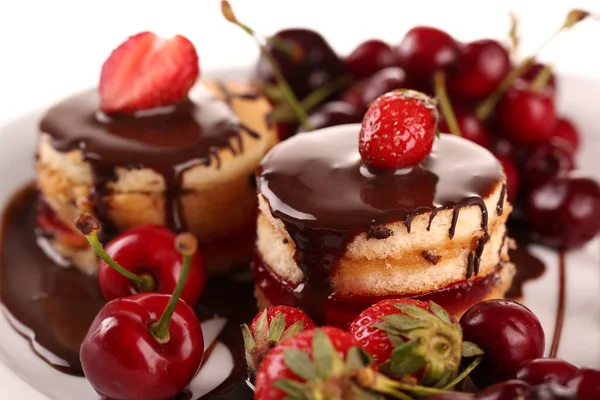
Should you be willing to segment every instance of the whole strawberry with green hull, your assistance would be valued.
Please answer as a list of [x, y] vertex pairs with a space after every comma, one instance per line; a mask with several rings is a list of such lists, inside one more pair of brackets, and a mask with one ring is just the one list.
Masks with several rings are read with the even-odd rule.
[[384, 170], [393, 170], [417, 164], [421, 161], [430, 153], [437, 130], [437, 123], [439, 117], [435, 102], [424, 94], [411, 90], [397, 90], [378, 97], [371, 105], [364, 116], [359, 137], [359, 151], [363, 162], [366, 166]]
[[407, 299], [390, 299], [381, 301], [363, 311], [350, 325], [349, 331], [365, 350], [373, 357], [374, 365], [382, 372], [389, 376], [405, 380], [409, 377], [418, 378], [423, 386], [443, 387], [457, 375], [462, 356], [472, 356], [483, 353], [476, 346], [470, 343], [463, 344], [461, 326], [440, 306], [432, 302], [425, 302]]
[[271, 350], [281, 341], [296, 335], [306, 330], [312, 329], [316, 327], [315, 323], [300, 309], [287, 306], [276, 306], [265, 309], [254, 317], [250, 325], [241, 325], [245, 346], [246, 360], [248, 365], [249, 375], [254, 376], [268, 352]]

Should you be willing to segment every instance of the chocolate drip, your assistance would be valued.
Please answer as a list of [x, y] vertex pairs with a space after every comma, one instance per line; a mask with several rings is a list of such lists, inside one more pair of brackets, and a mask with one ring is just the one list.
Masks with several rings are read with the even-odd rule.
[[[98, 96], [96, 90], [90, 90], [68, 98], [48, 111], [40, 124], [40, 130], [49, 137], [53, 146], [60, 151], [81, 150], [84, 160], [91, 164], [94, 176], [93, 196], [94, 208], [104, 227], [111, 226], [108, 210], [109, 205], [104, 204], [110, 191], [106, 184], [116, 181], [116, 168], [148, 168], [163, 176], [165, 183], [165, 224], [176, 232], [185, 229], [179, 197], [182, 191], [182, 176], [185, 171], [195, 166], [215, 164], [219, 169], [221, 165], [219, 151], [225, 148], [235, 154], [242, 153], [242, 133], [254, 138], [259, 138], [259, 133], [242, 124], [226, 102], [221, 101], [206, 85], [198, 84], [190, 94], [190, 98], [174, 106], [140, 112], [132, 116], [118, 115], [106, 115], [98, 111]], [[256, 99], [257, 93], [231, 93], [225, 84], [221, 84], [222, 95], [229, 101], [233, 98]]]
[[477, 274], [484, 243], [489, 239], [487, 210], [483, 199], [491, 194], [503, 177], [501, 166], [492, 154], [480, 147], [461, 138], [445, 135], [435, 142], [432, 152], [419, 165], [389, 173], [374, 173], [363, 166], [358, 151], [358, 139], [359, 125], [347, 125], [317, 132], [301, 134], [279, 145], [264, 158], [258, 173], [258, 189], [268, 202], [272, 214], [283, 222], [296, 245], [295, 259], [304, 274], [304, 281], [295, 292], [312, 317], [323, 320], [323, 309], [318, 303], [331, 294], [330, 277], [347, 243], [357, 235], [367, 231], [372, 224], [384, 224], [403, 221], [409, 233], [414, 218], [424, 213], [431, 212], [428, 229], [439, 210], [452, 209], [453, 215], [449, 233], [450, 238], [454, 237], [460, 209], [474, 205], [479, 206], [482, 212], [481, 226], [483, 233], [471, 255], [472, 261], [471, 274]]
[[507, 192], [507, 185], [503, 184], [499, 198], [496, 208], [497, 215], [500, 216], [503, 214], [504, 204], [505, 197]]

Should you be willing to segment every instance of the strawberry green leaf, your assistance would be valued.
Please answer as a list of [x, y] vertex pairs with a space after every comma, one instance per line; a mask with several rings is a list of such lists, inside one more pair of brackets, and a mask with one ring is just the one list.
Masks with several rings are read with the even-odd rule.
[[407, 304], [394, 304], [395, 307], [405, 314], [412, 317], [420, 319], [426, 321], [435, 321], [438, 319], [428, 311], [416, 306]]
[[442, 307], [435, 303], [430, 301], [429, 304], [431, 310], [438, 318], [444, 322], [448, 323], [452, 323], [451, 318], [447, 311]]
[[425, 365], [426, 361], [422, 354], [417, 349], [423, 345], [421, 339], [414, 339], [396, 348], [392, 353], [389, 362], [388, 370], [390, 375], [394, 377], [402, 377], [410, 375], [422, 369]]
[[291, 348], [284, 351], [284, 361], [288, 368], [298, 376], [306, 380], [318, 379], [318, 375], [314, 365], [307, 353], [300, 350]]
[[285, 328], [285, 316], [281, 313], [277, 315], [271, 322], [269, 326], [268, 341], [276, 343], [280, 340], [282, 334]]
[[282, 334], [281, 339], [282, 340], [292, 337], [300, 333], [304, 330], [304, 321], [300, 320], [294, 323]]
[[407, 315], [399, 314], [392, 314], [382, 318], [384, 322], [375, 326], [389, 333], [403, 334], [409, 331], [426, 327], [428, 323], [421, 319], [418, 319]]
[[330, 377], [336, 370], [339, 371], [343, 366], [339, 357], [329, 337], [322, 330], [317, 329], [314, 336], [312, 345], [313, 347], [313, 357], [317, 372], [319, 377], [324, 378]]
[[358, 347], [351, 347], [346, 354], [345, 371], [349, 373], [355, 372], [362, 369], [366, 367], [372, 363], [370, 356], [362, 349]]
[[255, 337], [255, 341], [259, 344], [266, 344], [268, 340], [268, 320], [267, 309], [265, 308], [261, 313], [258, 319], [254, 328]]
[[291, 399], [298, 400], [311, 400], [314, 398], [311, 394], [310, 389], [306, 386], [299, 382], [294, 381], [290, 379], [281, 379], [273, 383], [273, 387], [274, 386], [289, 394]]
[[484, 354], [484, 352], [479, 346], [472, 342], [466, 341], [465, 340], [462, 344], [462, 357], [466, 358], [478, 356]]

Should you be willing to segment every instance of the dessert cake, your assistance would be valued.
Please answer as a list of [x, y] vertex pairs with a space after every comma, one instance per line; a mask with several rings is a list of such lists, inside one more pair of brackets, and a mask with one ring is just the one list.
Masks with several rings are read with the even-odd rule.
[[457, 317], [472, 305], [485, 299], [501, 298], [510, 286], [515, 271], [507, 256], [509, 244], [505, 223], [512, 208], [506, 199], [506, 179], [501, 165], [489, 151], [460, 137], [444, 134], [434, 142], [432, 152], [416, 166], [376, 174], [362, 163], [358, 148], [360, 124], [339, 126], [297, 135], [273, 148], [262, 161], [257, 176], [259, 207], [256, 253], [253, 269], [256, 282], [256, 295], [259, 307], [282, 304], [300, 306], [318, 323], [345, 326], [365, 308], [383, 298], [404, 297], [435, 301]]
[[40, 195], [39, 222], [57, 253], [71, 259], [82, 271], [92, 274], [96, 269], [96, 257], [84, 238], [75, 232], [74, 221], [81, 212], [90, 212], [99, 219], [105, 234], [112, 235], [132, 227], [147, 224], [164, 225], [175, 231], [187, 230], [196, 235], [206, 259], [209, 272], [224, 271], [249, 260], [253, 245], [256, 216], [256, 201], [253, 173], [261, 158], [276, 142], [276, 133], [267, 125], [266, 117], [271, 108], [267, 100], [247, 83], [203, 80], [196, 83], [182, 100], [160, 107], [138, 110], [133, 113], [103, 113], [101, 93], [91, 90], [67, 98], [49, 109], [41, 121], [36, 160], [37, 184]]

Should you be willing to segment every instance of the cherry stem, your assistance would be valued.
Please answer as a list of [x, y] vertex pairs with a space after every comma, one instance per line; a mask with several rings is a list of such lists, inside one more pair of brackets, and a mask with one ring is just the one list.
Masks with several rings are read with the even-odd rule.
[[438, 98], [441, 110], [447, 123], [451, 133], [457, 136], [462, 136], [452, 105], [450, 101], [446, 89], [445, 78], [445, 74], [442, 70], [437, 70], [434, 75], [434, 88], [437, 99]]
[[140, 291], [145, 292], [152, 291], [155, 287], [154, 279], [149, 275], [144, 275], [140, 276], [128, 270], [115, 261], [109, 254], [107, 254], [99, 240], [97, 233], [100, 229], [98, 221], [89, 214], [85, 213], [80, 215], [75, 222], [76, 226], [85, 237], [95, 252], [103, 261], [120, 274], [134, 282]]
[[451, 389], [463, 380], [482, 362], [483, 358], [484, 357], [480, 356], [474, 359], [470, 365], [466, 368], [454, 379], [441, 389], [447, 389], [447, 390]]
[[308, 115], [298, 100], [285, 79], [276, 61], [266, 49], [256, 34], [253, 29], [239, 21], [236, 17], [230, 4], [227, 0], [221, 0], [221, 11], [226, 20], [236, 25], [246, 32], [255, 41], [259, 48], [261, 53], [268, 61], [272, 69], [273, 74], [282, 91], [283, 94], [294, 113], [305, 130], [310, 131], [314, 129], [308, 121]]
[[503, 79], [495, 90], [487, 98], [483, 100], [477, 108], [475, 114], [481, 120], [487, 119], [491, 114], [500, 99], [508, 90], [513, 85], [514, 81], [528, 71], [541, 51], [561, 33], [565, 30], [573, 27], [578, 23], [591, 15], [589, 12], [576, 9], [570, 11], [567, 16], [561, 27], [542, 43], [532, 55], [524, 60]]
[[542, 91], [550, 79], [552, 75], [552, 67], [547, 63], [542, 70], [537, 74], [530, 87], [532, 91], [537, 92]]
[[176, 286], [162, 315], [158, 321], [150, 327], [151, 332], [157, 341], [162, 344], [167, 343], [170, 339], [169, 327], [172, 316], [179, 301], [187, 280], [190, 268], [192, 258], [197, 249], [197, 239], [190, 233], [182, 233], [177, 236], [175, 240], [175, 246], [182, 257], [182, 267], [178, 281]]
[[511, 52], [513, 56], [516, 56], [518, 53], [520, 42], [518, 31], [519, 20], [514, 12], [510, 12], [509, 15], [511, 22], [509, 33], [509, 37], [511, 45]]
[[561, 250], [559, 253], [559, 288], [556, 317], [553, 336], [549, 353], [549, 358], [556, 358], [558, 352], [564, 324], [566, 289], [566, 280], [565, 251]]

